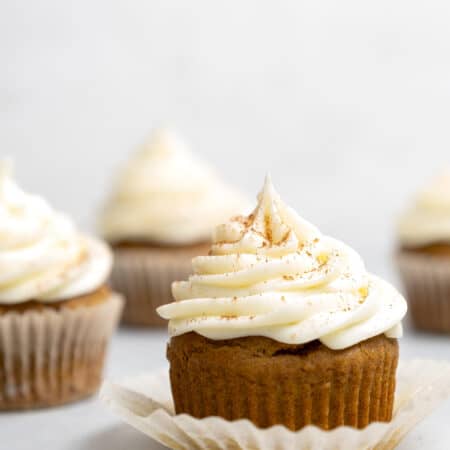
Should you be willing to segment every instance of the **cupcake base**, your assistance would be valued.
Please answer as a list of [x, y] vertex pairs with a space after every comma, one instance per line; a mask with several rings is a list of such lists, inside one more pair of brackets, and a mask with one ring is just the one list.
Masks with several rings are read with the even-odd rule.
[[191, 261], [193, 257], [200, 255], [207, 255], [210, 245], [205, 243], [182, 247], [160, 247], [147, 244], [129, 243], [113, 244], [114, 256], [114, 265], [111, 277], [111, 282], [114, 289], [124, 295], [126, 299], [122, 320], [124, 324], [146, 326], [167, 326], [167, 322], [156, 313], [156, 308], [173, 300], [171, 292], [171, 285], [173, 281], [186, 279], [191, 273], [192, 268]]
[[280, 423], [292, 430], [298, 430], [310, 424], [326, 429], [332, 429], [341, 425], [362, 428], [375, 421], [387, 422], [392, 419], [395, 385], [395, 377], [398, 360], [398, 345], [396, 340], [380, 335], [344, 350], [336, 351], [329, 349], [317, 341], [303, 345], [287, 345], [262, 337], [250, 337], [220, 341], [209, 340], [194, 332], [171, 338], [167, 353], [170, 364], [170, 378], [176, 414], [185, 413], [197, 418], [219, 416], [228, 420], [246, 418], [263, 429]]
[[[16, 386], [22, 386], [22, 389], [13, 389], [17, 392], [10, 396], [4, 395], [0, 398], [0, 410], [24, 410], [54, 407], [81, 400], [90, 397], [97, 391], [102, 380], [102, 374], [104, 362], [104, 353], [98, 355], [98, 361], [87, 361], [73, 362], [70, 369], [63, 370], [62, 363], [57, 369], [57, 373], [52, 375], [53, 380], [51, 387], [48, 380], [50, 377], [49, 372], [55, 369], [48, 367], [43, 367], [40, 374], [24, 374], [21, 361], [16, 361], [10, 376]], [[42, 380], [48, 379], [41, 382], [41, 390], [35, 380], [38, 378]], [[27, 393], [23, 386], [30, 386]], [[0, 365], [0, 371], [5, 370]]]
[[408, 311], [415, 327], [422, 330], [443, 333], [450, 333], [450, 245], [434, 245], [419, 249], [400, 249], [397, 255], [397, 262], [402, 280], [405, 287], [408, 304]]
[[3, 306], [0, 310], [0, 410], [11, 410], [49, 407], [67, 403], [92, 395], [100, 386], [106, 348], [120, 314], [122, 299], [104, 287], [92, 294], [60, 302], [47, 304], [36, 302], [30, 302], [19, 305]]

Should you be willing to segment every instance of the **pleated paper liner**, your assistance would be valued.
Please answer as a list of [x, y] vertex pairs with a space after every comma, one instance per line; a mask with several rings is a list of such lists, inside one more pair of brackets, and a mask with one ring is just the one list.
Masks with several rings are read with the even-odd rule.
[[416, 327], [423, 330], [445, 333], [450, 333], [450, 256], [437, 256], [411, 252], [412, 251], [399, 251], [396, 258], [401, 277], [407, 294], [408, 310]]
[[175, 415], [171, 396], [168, 372], [164, 370], [130, 378], [122, 383], [105, 382], [100, 395], [103, 402], [127, 423], [169, 448], [177, 449], [197, 449], [201, 450], [230, 449], [236, 450], [243, 449], [281, 450], [287, 449], [310, 450], [385, 450], [394, 449], [412, 428], [450, 395], [450, 364], [431, 360], [400, 361], [397, 376], [396, 396], [392, 421], [388, 423], [375, 422], [362, 429], [339, 427], [327, 432], [311, 425], [296, 432], [291, 431], [281, 425], [261, 430], [247, 420], [229, 421], [216, 417], [197, 419], [185, 414]]
[[124, 295], [126, 299], [122, 320], [125, 324], [151, 326], [167, 326], [167, 321], [163, 320], [156, 312], [156, 308], [162, 305], [173, 301], [171, 290], [172, 281], [187, 279], [192, 271], [191, 259], [195, 256], [208, 253], [209, 245], [201, 245], [177, 249], [173, 248], [131, 247], [118, 247], [114, 248], [115, 261], [111, 277], [111, 282], [114, 289]]
[[0, 410], [24, 409], [55, 406], [86, 397], [94, 393], [100, 386], [104, 359], [108, 343], [119, 319], [123, 302], [121, 296], [113, 294], [110, 298], [96, 305], [72, 308], [32, 310], [21, 313], [11, 312], [0, 315]]

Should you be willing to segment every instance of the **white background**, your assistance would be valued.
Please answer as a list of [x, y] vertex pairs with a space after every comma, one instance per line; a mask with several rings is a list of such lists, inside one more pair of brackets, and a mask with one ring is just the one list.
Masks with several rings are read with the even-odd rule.
[[[0, 5], [0, 154], [14, 156], [18, 178], [23, 186], [48, 198], [56, 206], [71, 213], [82, 226], [90, 229], [115, 171], [152, 128], [162, 123], [171, 125], [187, 138], [193, 149], [217, 167], [224, 177], [253, 196], [261, 186], [265, 172], [269, 170], [279, 191], [300, 213], [327, 232], [346, 241], [362, 254], [369, 269], [397, 282], [390, 260], [394, 242], [394, 219], [425, 180], [450, 162], [450, 3], [443, 1], [297, 1], [208, 1], [22, 0], [1, 0]], [[163, 341], [153, 354], [142, 342], [142, 335], [123, 334], [116, 339], [111, 370], [128, 371], [117, 359], [135, 345], [144, 348], [142, 358], [162, 362]], [[429, 342], [423, 354], [450, 358], [449, 348]], [[10, 426], [8, 450], [33, 448], [16, 444], [21, 429]], [[413, 337], [404, 339], [410, 355], [414, 353]], [[32, 424], [51, 419], [45, 415], [33, 416]], [[140, 361], [128, 362], [130, 372], [140, 367]], [[425, 438], [437, 440], [442, 434], [430, 433]], [[74, 427], [80, 437], [84, 430]], [[59, 409], [57, 417], [66, 418]]]

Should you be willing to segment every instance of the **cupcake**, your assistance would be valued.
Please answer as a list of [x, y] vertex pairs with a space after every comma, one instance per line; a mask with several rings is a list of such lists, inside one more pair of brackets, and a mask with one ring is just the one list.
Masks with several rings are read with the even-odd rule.
[[40, 197], [28, 194], [21, 190], [12, 179], [11, 168], [9, 162], [1, 162], [0, 167], [0, 396], [0, 410], [26, 409], [64, 404], [93, 394], [100, 385], [105, 353], [119, 316], [122, 303], [120, 297], [112, 292], [105, 283], [109, 275], [112, 264], [112, 253], [103, 242], [79, 233], [67, 217], [55, 211]]
[[341, 425], [362, 428], [374, 421], [390, 421], [392, 416], [398, 354], [398, 339], [402, 334], [401, 320], [406, 312], [406, 301], [391, 285], [367, 272], [360, 257], [343, 243], [321, 234], [319, 230], [301, 218], [280, 199], [267, 178], [255, 210], [247, 217], [237, 217], [216, 228], [210, 254], [192, 259], [193, 273], [187, 281], [175, 282], [173, 288], [174, 302], [158, 308], [159, 315], [169, 320], [170, 340], [167, 351], [170, 368], [170, 379], [176, 414], [186, 413], [195, 417], [220, 416], [229, 420], [248, 418], [262, 429], [279, 423], [294, 431], [310, 424], [326, 429], [332, 429]]
[[223, 183], [212, 169], [194, 156], [178, 138], [166, 130], [159, 130], [154, 133], [126, 166], [118, 178], [116, 186], [100, 217], [100, 231], [114, 249], [115, 261], [112, 276], [113, 287], [126, 296], [123, 321], [130, 324], [147, 325], [165, 325], [164, 321], [156, 314], [155, 308], [171, 300], [170, 284], [175, 280], [185, 278], [189, 275], [192, 256], [208, 254], [211, 233], [215, 225], [225, 220], [230, 214], [242, 213], [247, 204], [238, 192]]
[[398, 226], [398, 243], [397, 262], [406, 292], [409, 308], [414, 325], [420, 329], [441, 332], [450, 333], [450, 170], [433, 179], [423, 190], [419, 192], [412, 206], [401, 217]]

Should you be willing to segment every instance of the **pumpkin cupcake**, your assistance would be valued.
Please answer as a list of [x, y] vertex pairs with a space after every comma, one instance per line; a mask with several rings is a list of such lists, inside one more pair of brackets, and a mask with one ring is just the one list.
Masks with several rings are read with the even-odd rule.
[[58, 405], [82, 398], [94, 393], [99, 386], [107, 346], [120, 314], [122, 300], [105, 285], [112, 263], [112, 255], [109, 249], [103, 242], [79, 233], [67, 217], [55, 211], [40, 197], [28, 194], [21, 190], [12, 179], [10, 163], [4, 161], [0, 166], [0, 399], [0, 410], [25, 409]]
[[295, 431], [310, 424], [329, 430], [342, 425], [362, 428], [374, 421], [390, 421], [392, 416], [398, 353], [397, 338], [402, 335], [401, 321], [406, 311], [406, 302], [391, 285], [367, 272], [360, 257], [348, 246], [323, 234], [315, 227], [301, 218], [280, 199], [268, 178], [254, 211], [249, 217], [236, 217], [216, 229], [210, 255], [193, 258], [193, 273], [187, 281], [175, 282], [173, 288], [174, 302], [160, 307], [158, 311], [169, 323], [170, 340], [167, 351], [170, 368], [170, 378], [176, 413], [186, 413], [198, 418], [217, 415], [229, 420], [247, 418], [263, 429], [279, 423]]
[[123, 321], [128, 324], [149, 325], [165, 325], [164, 321], [156, 314], [155, 308], [171, 300], [170, 286], [173, 281], [187, 277], [190, 271], [190, 261], [194, 256], [208, 254], [212, 229], [231, 214], [241, 213], [246, 206], [246, 202], [240, 193], [223, 183], [212, 169], [193, 155], [179, 138], [166, 130], [157, 130], [138, 151], [125, 167], [118, 178], [115, 188], [100, 217], [100, 231], [113, 248], [116, 257], [111, 279], [113, 286], [126, 297]]
[[398, 243], [397, 261], [406, 291], [409, 308], [414, 325], [420, 329], [432, 331], [450, 333], [450, 170], [431, 180], [429, 185], [419, 192], [412, 206], [404, 213], [399, 222], [398, 229]]

